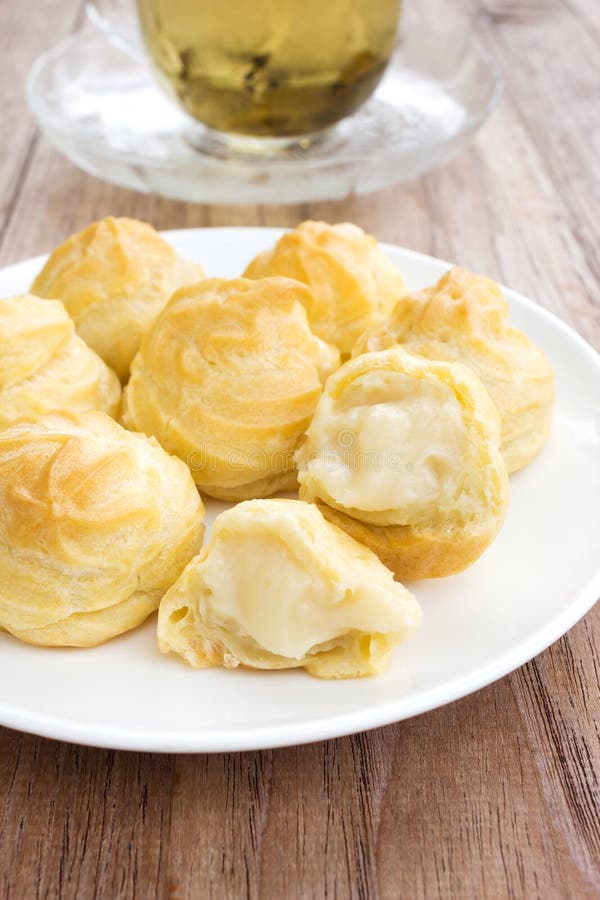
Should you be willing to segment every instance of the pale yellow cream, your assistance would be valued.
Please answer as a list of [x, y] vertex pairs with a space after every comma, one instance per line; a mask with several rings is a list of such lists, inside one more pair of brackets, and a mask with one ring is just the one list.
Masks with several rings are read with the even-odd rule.
[[221, 665], [233, 669], [241, 663], [257, 668], [270, 669], [304, 666], [311, 674], [324, 678], [356, 677], [383, 672], [392, 648], [414, 632], [421, 622], [421, 609], [414, 598], [371, 551], [326, 521], [315, 505], [299, 501], [278, 499], [245, 501], [217, 516], [208, 546], [190, 564], [161, 601], [158, 624], [158, 643], [162, 652], [176, 651], [193, 667]]
[[316, 646], [332, 640], [351, 631], [385, 633], [403, 630], [406, 626], [406, 609], [400, 602], [393, 584], [356, 586], [354, 590], [345, 585], [331, 585], [318, 571], [311, 571], [297, 559], [277, 536], [265, 534], [237, 534], [235, 541], [235, 554], [226, 542], [215, 545], [203, 565], [203, 590], [199, 600], [199, 611], [203, 620], [220, 626], [239, 637], [248, 636], [267, 652], [292, 659], [299, 659]]
[[[300, 457], [300, 482], [312, 485], [316, 495], [331, 500], [340, 507], [382, 514], [381, 523], [401, 522], [407, 510], [446, 503], [461, 492], [464, 476], [463, 458], [466, 446], [466, 430], [459, 402], [449, 385], [435, 380], [416, 380], [400, 372], [374, 370], [359, 378], [346, 389], [339, 400], [324, 394], [308, 433], [308, 438]], [[396, 510], [402, 510], [402, 516], [393, 515]]]

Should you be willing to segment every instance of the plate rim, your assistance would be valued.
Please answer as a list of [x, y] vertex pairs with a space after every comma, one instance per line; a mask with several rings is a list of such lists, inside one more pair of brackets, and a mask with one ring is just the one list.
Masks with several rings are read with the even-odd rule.
[[[186, 753], [208, 753], [254, 751], [307, 744], [322, 740], [329, 740], [393, 724], [425, 713], [463, 698], [492, 684], [528, 662], [563, 636], [595, 605], [600, 595], [600, 564], [598, 570], [562, 609], [541, 627], [492, 661], [437, 687], [430, 687], [409, 697], [405, 695], [372, 708], [367, 707], [349, 712], [306, 719], [300, 722], [258, 726], [252, 730], [235, 728], [188, 731], [146, 729], [109, 726], [87, 723], [66, 717], [24, 711], [0, 700], [0, 726], [46, 738], [108, 749], [141, 752]], [[500, 284], [507, 297], [532, 311], [558, 330], [563, 338], [575, 343], [578, 349], [600, 373], [600, 354], [573, 328], [549, 310], [513, 289]], [[257, 226], [214, 226], [166, 230], [159, 232], [168, 240], [176, 240], [191, 233], [212, 234], [216, 239], [226, 233], [233, 237], [252, 234], [276, 238], [289, 229]], [[393, 256], [399, 253], [406, 258], [429, 265], [452, 267], [448, 261], [401, 246], [380, 242], [382, 249]], [[0, 277], [18, 273], [19, 269], [42, 265], [48, 254], [41, 254], [0, 268]]]

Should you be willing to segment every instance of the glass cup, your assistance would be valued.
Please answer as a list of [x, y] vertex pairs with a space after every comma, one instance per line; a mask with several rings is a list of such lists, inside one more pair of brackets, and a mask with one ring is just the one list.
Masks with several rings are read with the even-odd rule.
[[138, 54], [143, 46], [160, 85], [179, 103], [192, 119], [204, 126], [195, 134], [202, 149], [213, 151], [220, 145], [239, 150], [271, 151], [292, 146], [308, 147], [339, 120], [351, 114], [372, 94], [383, 75], [395, 42], [402, 0], [136, 0], [92, 0], [92, 19], [115, 34]]

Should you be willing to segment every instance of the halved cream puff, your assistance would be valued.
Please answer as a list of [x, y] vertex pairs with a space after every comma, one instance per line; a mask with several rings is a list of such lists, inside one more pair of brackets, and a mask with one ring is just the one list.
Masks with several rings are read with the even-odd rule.
[[293, 500], [252, 500], [237, 505], [218, 516], [208, 543], [163, 598], [159, 609], [158, 640], [162, 652], [176, 652], [193, 667], [224, 666], [232, 669], [241, 664], [262, 669], [305, 667], [311, 674], [328, 679], [378, 674], [385, 668], [392, 648], [417, 629], [421, 621], [421, 610], [413, 596], [399, 584], [371, 551], [325, 520], [315, 505]]
[[495, 537], [503, 521], [508, 501], [508, 476], [499, 448], [500, 425], [498, 412], [478, 378], [466, 366], [426, 360], [398, 348], [366, 354], [349, 361], [329, 378], [298, 457], [300, 498], [316, 503], [327, 519], [347, 531], [353, 537], [372, 549], [400, 580], [444, 576], [459, 572], [475, 561]]

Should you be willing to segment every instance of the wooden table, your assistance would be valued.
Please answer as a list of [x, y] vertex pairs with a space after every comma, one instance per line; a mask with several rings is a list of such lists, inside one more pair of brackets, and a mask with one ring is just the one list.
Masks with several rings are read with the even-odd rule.
[[[166, 756], [104, 751], [63, 744], [0, 729], [0, 897], [15, 900], [34, 898], [279, 898], [544, 898], [600, 897], [598, 779], [600, 770], [598, 653], [600, 608], [595, 609], [561, 641], [512, 675], [470, 697], [410, 721], [349, 738], [304, 747], [236, 755]], [[130, 193], [78, 172], [41, 138], [25, 108], [22, 85], [28, 67], [41, 50], [78, 27], [83, 19], [83, 0], [39, 0], [29, 8], [15, 0], [1, 0], [0, 11], [0, 265], [49, 249], [71, 232], [108, 213], [140, 217], [160, 228], [211, 225], [293, 225], [305, 217], [355, 221], [382, 239], [456, 261], [514, 286], [562, 316], [593, 344], [600, 346], [599, 86], [600, 26], [597, 0], [419, 0], [419, 15], [437, 25], [462, 18], [501, 64], [507, 83], [505, 101], [468, 150], [450, 165], [407, 186], [361, 199], [287, 207], [223, 208], [192, 206]]]

